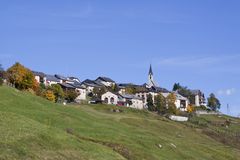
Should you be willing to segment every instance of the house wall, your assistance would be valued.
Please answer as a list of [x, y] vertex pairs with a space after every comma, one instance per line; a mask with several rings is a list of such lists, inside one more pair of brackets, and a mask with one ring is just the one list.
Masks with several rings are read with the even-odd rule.
[[147, 92], [149, 93], [145, 92], [139, 92], [141, 93], [136, 93], [135, 95], [140, 98], [143, 98], [143, 102], [145, 106], [147, 103], [147, 95], [150, 94], [152, 95], [153, 103], [155, 100], [155, 96], [158, 94], [153, 92]]
[[35, 76], [35, 80], [39, 83], [40, 83], [40, 76]]
[[[187, 111], [187, 107], [189, 103], [188, 100], [184, 100], [185, 102], [185, 106], [181, 106], [181, 99], [176, 99], [175, 103], [176, 107], [182, 111]], [[182, 108], [183, 107], [185, 108]]]
[[58, 82], [54, 81], [46, 81], [46, 85], [45, 83], [46, 86], [50, 86], [54, 84], [58, 84]]
[[86, 100], [86, 89], [81, 89], [77, 88], [76, 91], [79, 95], [75, 100], [78, 102], [80, 102], [82, 100]]
[[[112, 104], [117, 105], [118, 103], [118, 96], [110, 92], [107, 92], [101, 96], [101, 99], [104, 103], [106, 98], [108, 99], [107, 104]], [[111, 102], [111, 98], [113, 98], [113, 102]]]
[[200, 99], [199, 95], [196, 95], [195, 98], [195, 106], [200, 106]]
[[129, 107], [137, 109], [143, 109], [144, 108], [144, 104], [142, 100], [138, 99], [132, 99], [132, 105], [129, 106]]

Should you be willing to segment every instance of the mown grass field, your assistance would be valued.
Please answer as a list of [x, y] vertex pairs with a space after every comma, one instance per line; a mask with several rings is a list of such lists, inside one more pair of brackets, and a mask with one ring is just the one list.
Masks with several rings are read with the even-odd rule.
[[[110, 110], [115, 106], [97, 105], [63, 106], [64, 105], [55, 104], [36, 96], [10, 88], [3, 86], [0, 90], [0, 159], [7, 159], [11, 160], [16, 159], [75, 159], [110, 160], [131, 159], [142, 160], [140, 159], [155, 160], [161, 159], [168, 160], [231, 160], [240, 159], [240, 150], [233, 145], [228, 145], [221, 142], [217, 139], [202, 133], [202, 128], [206, 127], [213, 128], [212, 125], [202, 125], [190, 123], [179, 123], [170, 121], [164, 118], [149, 112], [123, 108], [123, 112], [119, 113], [115, 113]], [[240, 128], [238, 119], [233, 119], [236, 121], [229, 131], [239, 131]], [[211, 123], [211, 118], [215, 119], [214, 116], [202, 117], [201, 122], [207, 119], [207, 123]], [[160, 143], [162, 148], [158, 147]]]

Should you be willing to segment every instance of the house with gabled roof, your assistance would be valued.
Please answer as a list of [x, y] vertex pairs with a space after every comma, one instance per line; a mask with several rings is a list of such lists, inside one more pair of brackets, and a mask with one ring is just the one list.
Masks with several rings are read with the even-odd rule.
[[144, 107], [143, 101], [142, 98], [140, 98], [134, 95], [128, 94], [124, 94], [124, 95], [117, 93], [109, 92], [109, 91], [107, 92], [101, 96], [101, 100], [106, 104], [116, 105], [120, 106], [124, 106], [137, 109], [143, 109]]
[[80, 78], [74, 77], [67, 77], [68, 82], [69, 81], [72, 81], [80, 83], [82, 82], [78, 79]]
[[51, 86], [53, 84], [58, 84], [63, 82], [59, 79], [54, 76], [56, 75], [46, 75], [46, 80], [45, 85], [47, 86]]
[[87, 92], [89, 93], [93, 92], [94, 88], [100, 88], [104, 86], [103, 84], [100, 84], [92, 80], [88, 79], [87, 79], [85, 80], [81, 83], [82, 88], [83, 87], [85, 87]]
[[111, 87], [116, 84], [115, 81], [114, 81], [111, 79], [107, 77], [99, 77], [94, 81], [101, 84], [102, 84], [107, 87]]

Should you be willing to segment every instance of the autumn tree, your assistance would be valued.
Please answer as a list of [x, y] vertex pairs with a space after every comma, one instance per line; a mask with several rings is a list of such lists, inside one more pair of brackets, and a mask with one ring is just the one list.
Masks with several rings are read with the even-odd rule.
[[158, 112], [159, 113], [160, 113], [164, 114], [166, 111], [166, 98], [160, 93], [156, 96], [155, 97], [155, 105]]
[[195, 109], [193, 105], [189, 104], [187, 107], [187, 111], [188, 113], [192, 113]]
[[49, 90], [45, 90], [43, 94], [43, 95], [46, 99], [50, 101], [55, 102], [55, 96], [53, 92], [54, 91], [47, 89]]
[[166, 98], [166, 102], [168, 113], [176, 114], [177, 109], [175, 104], [176, 98], [176, 97], [174, 93], [170, 93]]
[[219, 109], [220, 109], [221, 103], [220, 102], [213, 93], [211, 93], [208, 99], [208, 104], [206, 105], [210, 108], [214, 111], [215, 111]]
[[8, 81], [14, 85], [17, 89], [19, 89], [23, 90], [31, 88], [33, 89], [35, 84], [35, 79], [33, 74], [29, 69], [24, 67], [24, 66], [17, 62], [11, 67], [7, 70], [7, 77]]
[[153, 96], [150, 94], [148, 94], [147, 97], [147, 102], [148, 110], [151, 111], [156, 111], [156, 109], [153, 102]]

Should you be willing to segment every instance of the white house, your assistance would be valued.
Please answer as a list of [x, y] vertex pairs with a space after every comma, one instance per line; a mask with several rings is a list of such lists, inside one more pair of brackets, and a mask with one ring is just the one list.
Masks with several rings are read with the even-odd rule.
[[98, 77], [95, 81], [98, 83], [102, 84], [107, 87], [110, 87], [116, 84], [115, 81], [112, 80], [112, 79], [105, 77]]
[[147, 97], [150, 93], [152, 96], [153, 103], [155, 100], [155, 96], [159, 95], [158, 94], [158, 93], [151, 91], [141, 91], [143, 92], [139, 92], [134, 95], [137, 97], [142, 98], [144, 105], [145, 107], [147, 104]]
[[101, 99], [104, 103], [109, 104], [121, 106], [125, 106], [137, 109], [142, 109], [144, 108], [144, 104], [142, 98], [137, 97], [134, 95], [127, 94], [123, 95], [117, 93], [107, 92], [101, 96]]
[[62, 81], [54, 76], [55, 75], [46, 75], [46, 80], [44, 84], [47, 86], [51, 86], [53, 84], [57, 84], [62, 83]]
[[119, 100], [120, 99], [121, 99], [120, 95], [119, 94], [115, 94], [111, 92], [107, 92], [101, 96], [101, 100], [105, 103], [108, 104], [117, 105]]
[[125, 95], [121, 95], [122, 99], [122, 100], [127, 107], [138, 109], [142, 109], [144, 108], [144, 104], [143, 99], [134, 95], [128, 94], [123, 94]]
[[86, 88], [87, 94], [91, 93], [92, 91], [93, 93], [94, 88], [100, 88], [103, 86], [99, 84], [98, 84], [94, 81], [89, 79], [85, 79], [87, 80], [84, 80], [81, 84], [82, 87]]
[[87, 93], [85, 88], [80, 86], [80, 83], [75, 82], [74, 84], [68, 83], [59, 83], [59, 85], [63, 88], [61, 89], [67, 90], [71, 90], [75, 91], [78, 95], [76, 99], [75, 98], [75, 102], [80, 103], [82, 100], [86, 100], [87, 96]]

